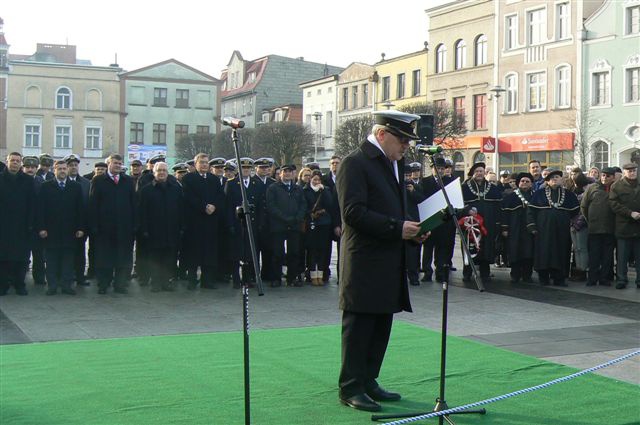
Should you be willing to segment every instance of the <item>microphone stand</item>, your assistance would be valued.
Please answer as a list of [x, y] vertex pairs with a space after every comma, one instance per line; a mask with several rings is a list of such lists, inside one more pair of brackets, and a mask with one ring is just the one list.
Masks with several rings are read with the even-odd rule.
[[[440, 367], [440, 379], [439, 396], [436, 400], [436, 404], [432, 411], [424, 412], [416, 412], [400, 414], [378, 415], [372, 415], [371, 420], [376, 421], [385, 419], [404, 418], [421, 416], [430, 413], [439, 412], [449, 409], [445, 397], [446, 371], [447, 330], [448, 308], [448, 288], [450, 272], [450, 267], [447, 263], [444, 267], [442, 290], [441, 348]], [[464, 253], [469, 260], [476, 285], [480, 292], [484, 292], [484, 286], [479, 278], [478, 273], [468, 248], [467, 239], [458, 222], [456, 211], [453, 207], [448, 196], [442, 177], [435, 164], [434, 153], [429, 155], [430, 163], [437, 176], [436, 180], [444, 196], [447, 206], [447, 212], [451, 219], [455, 224], [456, 230], [462, 241], [462, 246]], [[483, 408], [476, 410], [466, 410], [443, 415], [438, 417], [439, 425], [443, 425], [445, 420], [449, 425], [456, 425], [449, 416], [453, 414], [485, 414], [487, 410]]]
[[[244, 396], [245, 418], [245, 425], [250, 425], [250, 375], [249, 328], [249, 315], [248, 311], [249, 295], [249, 285], [246, 281], [242, 285], [243, 325], [244, 359]], [[242, 198], [242, 205], [236, 208], [236, 214], [243, 224], [248, 234], [251, 254], [256, 280], [256, 284], [259, 296], [264, 296], [263, 286], [257, 259], [256, 246], [254, 236], [252, 229], [252, 223], [251, 216], [256, 213], [249, 204], [244, 184], [241, 181], [240, 186]], [[236, 160], [241, 173], [241, 164], [239, 150], [239, 140], [236, 127], [232, 129], [231, 135], [234, 146]], [[240, 173], [238, 178], [242, 178]], [[242, 238], [242, 234], [238, 237]]]

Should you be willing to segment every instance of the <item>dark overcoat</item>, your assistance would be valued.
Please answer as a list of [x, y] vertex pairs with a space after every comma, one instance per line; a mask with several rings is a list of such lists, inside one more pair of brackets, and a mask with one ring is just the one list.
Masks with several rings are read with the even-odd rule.
[[497, 187], [485, 180], [478, 186], [473, 179], [469, 179], [462, 184], [462, 191], [465, 207], [467, 211], [473, 207], [477, 209], [478, 214], [482, 216], [484, 220], [484, 225], [487, 231], [487, 235], [483, 236], [480, 242], [480, 251], [476, 258], [493, 264], [495, 260], [496, 244], [496, 240], [500, 227], [500, 219], [501, 213], [500, 206], [502, 199], [502, 195]]
[[[533, 195], [532, 190], [526, 192], [513, 192], [506, 196], [503, 200], [501, 206], [502, 215], [501, 222], [502, 231], [508, 231], [507, 244], [508, 254], [510, 261], [515, 262], [534, 259], [534, 240], [533, 235], [527, 230], [527, 213], [528, 207]], [[518, 195], [518, 193], [522, 195], [524, 202]]]
[[259, 194], [260, 202], [262, 206], [260, 213], [258, 216], [258, 233], [263, 236], [264, 240], [268, 239], [269, 227], [269, 217], [266, 199], [266, 193], [270, 185], [276, 183], [276, 180], [268, 176], [263, 183], [261, 178], [257, 176], [253, 176], [252, 178], [258, 185]]
[[178, 249], [184, 228], [184, 203], [182, 187], [175, 181], [168, 181], [164, 183], [160, 183], [154, 181], [140, 189], [139, 194], [140, 234], [145, 240], [149, 248], [157, 249], [161, 248]]
[[43, 183], [38, 197], [36, 219], [36, 233], [45, 230], [48, 234], [44, 241], [46, 249], [73, 248], [76, 243], [76, 231], [86, 232], [85, 210], [83, 204], [82, 188], [78, 182], [67, 180], [64, 189], [59, 188], [58, 181], [54, 179]]
[[[182, 181], [186, 207], [186, 233], [185, 260], [190, 267], [205, 266], [215, 267], [218, 263], [220, 224], [221, 220], [225, 220], [225, 199], [223, 189], [220, 183], [220, 179], [210, 173], [206, 173], [206, 178], [196, 172], [186, 174]], [[207, 216], [205, 208], [207, 204], [215, 205], [216, 209], [213, 214]]]
[[291, 230], [299, 230], [305, 218], [306, 210], [306, 201], [305, 201], [302, 188], [292, 182], [289, 190], [287, 190], [287, 185], [279, 181], [269, 186], [266, 195], [269, 218], [270, 232], [274, 233], [285, 232]]
[[640, 238], [640, 220], [636, 220], [631, 217], [631, 213], [635, 211], [640, 211], [640, 186], [637, 179], [634, 183], [626, 178], [622, 179], [612, 184], [609, 194], [609, 200], [610, 206], [615, 215], [615, 236], [618, 238]]
[[0, 175], [0, 261], [15, 261], [26, 262], [29, 258], [32, 236], [36, 199], [34, 178], [20, 171], [15, 174], [10, 174], [6, 168]]
[[95, 250], [95, 265], [96, 269], [105, 268], [121, 268], [132, 267], [132, 253], [134, 237], [137, 225], [137, 218], [135, 208], [136, 201], [135, 190], [132, 179], [125, 174], [120, 174], [119, 183], [115, 185], [115, 181], [106, 173], [92, 179], [89, 201], [89, 212], [88, 216], [91, 242]]
[[403, 174], [404, 160], [398, 161], [399, 183], [395, 176], [392, 165], [383, 152], [369, 141], [365, 141], [359, 148], [343, 159], [336, 183], [342, 218], [343, 232], [341, 239], [340, 262], [340, 285], [339, 305], [342, 310], [359, 313], [392, 314], [403, 310], [411, 312], [406, 272], [406, 261], [405, 242], [402, 238], [402, 230], [406, 215], [406, 191]]
[[[226, 206], [228, 237], [230, 238], [227, 242], [226, 258], [236, 261], [241, 260], [250, 262], [252, 258], [251, 254], [248, 234], [246, 231], [246, 226], [237, 216], [235, 208], [242, 205], [242, 195], [240, 185], [243, 180], [236, 178], [228, 180], [225, 185]], [[255, 242], [258, 243], [258, 218], [262, 213], [262, 200], [264, 189], [260, 187], [262, 183], [250, 178], [246, 192], [248, 203], [254, 207], [254, 211], [251, 215], [252, 222], [251, 223]]]

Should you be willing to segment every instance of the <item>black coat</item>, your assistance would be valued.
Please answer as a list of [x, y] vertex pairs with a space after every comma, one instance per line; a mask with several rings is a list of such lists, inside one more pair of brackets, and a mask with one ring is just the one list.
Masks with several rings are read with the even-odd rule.
[[121, 268], [130, 267], [132, 263], [132, 251], [135, 232], [137, 225], [135, 189], [131, 178], [125, 174], [121, 174], [117, 185], [107, 173], [93, 178], [90, 192], [88, 220], [90, 232], [91, 242], [95, 250], [95, 268]]
[[343, 230], [340, 253], [340, 288], [339, 305], [342, 310], [359, 313], [369, 313], [388, 314], [404, 310], [411, 311], [406, 274], [406, 243], [402, 238], [402, 228], [407, 215], [406, 206], [406, 191], [403, 174], [404, 160], [398, 161], [399, 176], [400, 182], [397, 181], [390, 164], [383, 152], [370, 142], [366, 140], [358, 149], [347, 156], [342, 162], [337, 182], [338, 195], [342, 218]]
[[[228, 259], [233, 260], [251, 261], [251, 254], [248, 234], [246, 231], [246, 226], [237, 216], [235, 208], [242, 205], [242, 195], [240, 185], [243, 181], [237, 177], [226, 182], [224, 191], [226, 198], [226, 209], [229, 237], [230, 238], [228, 248], [225, 253]], [[251, 223], [254, 237], [254, 241], [258, 242], [258, 222], [263, 208], [262, 201], [264, 189], [262, 183], [250, 178], [248, 188], [246, 188], [246, 192], [248, 203], [254, 206], [254, 212], [251, 216], [252, 221]]]
[[0, 261], [14, 261], [27, 262], [29, 258], [36, 204], [36, 199], [34, 178], [20, 171], [16, 174], [10, 174], [6, 168], [0, 175]]
[[175, 181], [168, 181], [162, 184], [155, 181], [143, 187], [139, 193], [140, 234], [145, 240], [147, 247], [154, 249], [164, 248], [171, 249], [178, 249], [184, 228], [184, 201], [182, 187]]
[[283, 182], [278, 182], [269, 186], [266, 194], [270, 225], [270, 232], [285, 232], [288, 230], [299, 230], [301, 225], [305, 218], [306, 210], [306, 202], [304, 198], [303, 191], [299, 185], [292, 183], [289, 191]]
[[505, 197], [501, 204], [502, 218], [500, 219], [502, 231], [508, 231], [507, 241], [508, 257], [511, 262], [517, 262], [523, 260], [531, 260], [534, 256], [534, 240], [533, 235], [527, 230], [527, 217], [528, 203], [532, 200], [533, 192], [531, 191], [521, 193], [527, 203], [523, 202], [515, 191]]
[[[496, 242], [496, 238], [500, 230], [500, 221], [501, 215], [500, 204], [502, 200], [502, 195], [496, 186], [485, 180], [478, 188], [473, 179], [468, 179], [462, 186], [462, 191], [465, 207], [467, 211], [473, 207], [477, 209], [478, 214], [484, 218], [484, 225], [488, 234], [482, 236], [480, 243], [480, 251], [476, 258], [491, 263], [495, 262]], [[476, 193], [472, 193], [472, 188]]]
[[266, 239], [269, 230], [269, 217], [266, 199], [266, 193], [270, 185], [276, 183], [276, 180], [270, 177], [267, 177], [264, 182], [258, 176], [254, 176], [251, 178], [258, 183], [260, 202], [262, 206], [260, 213], [258, 216], [258, 233], [265, 236]]
[[[186, 257], [185, 259], [190, 267], [203, 266], [215, 267], [218, 262], [218, 240], [220, 232], [220, 224], [226, 222], [225, 211], [225, 199], [223, 189], [218, 178], [209, 172], [204, 179], [198, 172], [186, 174], [182, 181], [186, 206], [186, 245], [184, 249]], [[215, 205], [216, 209], [213, 214], [207, 216], [205, 208], [207, 204]]]
[[[80, 186], [83, 200], [83, 205], [85, 209], [88, 205], [89, 196], [90, 192], [91, 182], [90, 180], [82, 176], [78, 175], [75, 180]], [[68, 176], [67, 181], [67, 182], [71, 181], [71, 180]]]
[[[303, 190], [306, 206], [307, 213], [305, 218], [308, 224], [309, 224], [313, 221], [315, 225], [333, 226], [333, 221], [332, 213], [333, 209], [333, 199], [331, 190], [325, 187], [322, 191], [314, 192], [310, 185], [307, 185]], [[314, 212], [318, 213], [316, 218], [311, 217]]]
[[59, 186], [58, 181], [54, 179], [43, 183], [37, 202], [38, 206], [36, 216], [36, 232], [47, 231], [48, 235], [44, 240], [45, 247], [49, 249], [66, 248], [74, 248], [76, 240], [75, 232], [80, 231], [86, 232], [85, 210], [83, 206], [82, 189], [79, 183], [72, 181], [67, 181], [63, 190]]

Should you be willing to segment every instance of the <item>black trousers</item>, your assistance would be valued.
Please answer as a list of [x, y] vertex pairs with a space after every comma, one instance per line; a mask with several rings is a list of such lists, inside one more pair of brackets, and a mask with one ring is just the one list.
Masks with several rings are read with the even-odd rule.
[[148, 242], [142, 235], [138, 235], [136, 239], [135, 248], [135, 272], [136, 272], [138, 281], [143, 284], [147, 284], [151, 276], [150, 277], [151, 270], [149, 262], [150, 262], [149, 257], [150, 256], [149, 251]]
[[613, 257], [616, 240], [614, 234], [588, 234], [588, 258], [589, 262], [588, 283], [593, 284], [599, 283], [604, 283], [610, 280], [610, 273], [613, 267]]
[[47, 259], [46, 264], [46, 276], [49, 289], [56, 289], [60, 287], [64, 289], [70, 289], [74, 278], [74, 262], [73, 264], [75, 246], [73, 247], [61, 247], [49, 249], [45, 249], [45, 254]]
[[407, 271], [408, 278], [411, 283], [419, 283], [420, 255], [420, 246], [416, 245], [407, 245], [406, 251]]
[[341, 398], [348, 398], [378, 387], [377, 381], [388, 343], [394, 314], [369, 314], [344, 311], [342, 319], [342, 362], [339, 380], [339, 394]]
[[44, 244], [41, 238], [36, 236], [33, 240], [32, 247], [32, 275], [35, 285], [41, 285], [45, 284], [45, 265]]
[[566, 278], [565, 270], [553, 269], [542, 269], [537, 271], [539, 278], [540, 284], [549, 284], [551, 278], [554, 284], [561, 284], [565, 282], [565, 276]]
[[86, 237], [76, 239], [74, 250], [74, 259], [73, 257], [74, 267], [75, 279], [77, 283], [84, 282], [85, 278], [86, 256]]
[[170, 279], [174, 277], [176, 273], [177, 251], [177, 247], [162, 247], [158, 248], [154, 247], [148, 247], [148, 256], [147, 258], [152, 286], [157, 287], [166, 286], [169, 282]]
[[[216, 280], [216, 268], [211, 265], [203, 265], [199, 267], [201, 272], [200, 277], [200, 282], [202, 287], [212, 286]], [[198, 266], [190, 266], [187, 270], [188, 277], [188, 281], [193, 283], [197, 282], [197, 274]]]
[[440, 282], [449, 277], [444, 275], [444, 271], [443, 266], [447, 266], [451, 267], [455, 244], [455, 227], [452, 228], [450, 223], [447, 222], [436, 228], [423, 244], [422, 267], [426, 277], [431, 277], [433, 273], [433, 269], [431, 265], [433, 261], [436, 272], [436, 281]]
[[28, 262], [24, 261], [0, 261], [0, 295], [5, 295], [12, 285], [16, 291], [25, 289], [25, 277], [28, 265]]
[[[478, 271], [480, 275], [481, 279], [486, 279], [490, 277], [490, 263], [486, 260], [481, 260], [476, 258], [472, 260], [478, 267]], [[472, 269], [470, 265], [464, 265], [463, 270], [463, 277], [469, 279], [472, 275]]]
[[533, 269], [533, 259], [521, 259], [523, 260], [513, 261], [510, 264], [511, 268], [510, 275], [511, 279], [515, 280], [524, 279], [530, 279], [532, 275]]
[[114, 288], [125, 288], [131, 273], [130, 265], [126, 267], [108, 268], [102, 268], [96, 269], [96, 274], [98, 285], [100, 289], [107, 289], [112, 281]]
[[285, 262], [285, 240], [286, 242], [286, 254], [287, 276], [287, 281], [292, 282], [300, 272], [299, 267], [300, 261], [299, 257], [300, 253], [300, 239], [301, 233], [297, 230], [289, 230], [285, 232], [272, 232], [271, 235], [273, 255], [273, 264], [275, 280], [279, 280], [282, 272], [282, 267]]

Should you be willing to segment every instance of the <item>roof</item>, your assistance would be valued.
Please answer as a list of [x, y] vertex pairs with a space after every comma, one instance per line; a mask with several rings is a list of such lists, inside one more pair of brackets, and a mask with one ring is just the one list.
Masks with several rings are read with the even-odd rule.
[[151, 69], [164, 65], [172, 63], [180, 66], [185, 68], [214, 82], [220, 81], [216, 78], [188, 65], [173, 58], [150, 65], [134, 70], [126, 72], [120, 75], [123, 78], [130, 77], [134, 74], [142, 72]]
[[[267, 56], [252, 61], [248, 61], [246, 75], [242, 77], [245, 82], [243, 86], [229, 90], [223, 90], [221, 94], [222, 97], [226, 97], [236, 95], [241, 93], [250, 92], [258, 85], [262, 77], [269, 59], [269, 57]], [[252, 72], [256, 72], [256, 79], [252, 82], [248, 82], [247, 75]], [[220, 79], [222, 81], [226, 81], [228, 78], [227, 70], [224, 70]]]

